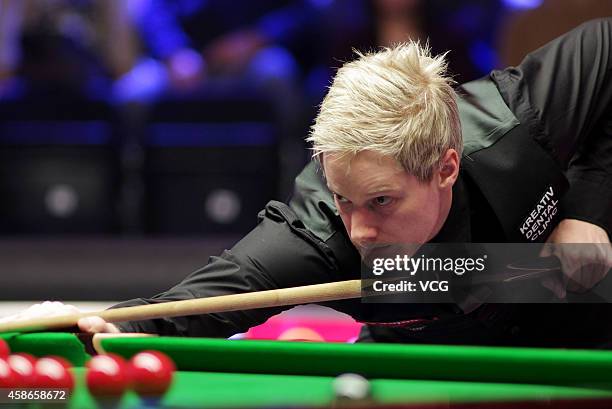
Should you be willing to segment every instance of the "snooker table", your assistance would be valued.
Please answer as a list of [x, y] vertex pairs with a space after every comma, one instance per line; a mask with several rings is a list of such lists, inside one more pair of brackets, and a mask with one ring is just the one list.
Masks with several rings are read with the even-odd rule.
[[[332, 383], [335, 376], [347, 372], [360, 373], [371, 381], [372, 401], [360, 407], [375, 405], [432, 408], [507, 408], [511, 407], [612, 408], [612, 351], [530, 349], [526, 348], [470, 347], [436, 345], [315, 343], [288, 341], [234, 340], [197, 338], [161, 337], [107, 337], [99, 342], [106, 352], [113, 352], [128, 358], [140, 351], [150, 349], [163, 351], [173, 358], [178, 368], [173, 384], [158, 404], [178, 408], [215, 407], [324, 407], [334, 403]], [[8, 343], [13, 352], [27, 352], [37, 356], [58, 355], [65, 357], [75, 366], [76, 387], [65, 407], [72, 408], [95, 408], [99, 406], [84, 385], [84, 365], [89, 358], [83, 338], [71, 333], [52, 332], [24, 334], [8, 333], [0, 334]], [[121, 407], [140, 407], [142, 402], [133, 392], [127, 392], [120, 401]]]

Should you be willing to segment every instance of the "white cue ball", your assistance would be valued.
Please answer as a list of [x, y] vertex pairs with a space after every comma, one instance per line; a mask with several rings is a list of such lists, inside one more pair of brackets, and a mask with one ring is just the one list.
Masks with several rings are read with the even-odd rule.
[[346, 373], [335, 378], [332, 385], [336, 398], [351, 400], [360, 400], [368, 398], [370, 394], [370, 384], [367, 379], [360, 375], [352, 373]]

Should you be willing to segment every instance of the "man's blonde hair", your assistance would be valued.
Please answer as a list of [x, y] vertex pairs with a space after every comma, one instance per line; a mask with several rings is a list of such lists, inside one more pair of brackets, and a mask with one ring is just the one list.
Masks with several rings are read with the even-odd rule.
[[423, 181], [429, 181], [442, 156], [450, 148], [455, 149], [461, 157], [463, 143], [455, 93], [452, 87], [454, 81], [446, 75], [447, 64], [444, 55], [432, 57], [429, 48], [412, 41], [373, 53], [362, 54], [358, 52], [358, 59], [348, 63], [339, 69], [328, 92], [321, 105], [320, 110], [307, 141], [313, 143], [314, 157], [319, 159], [326, 153], [355, 155], [361, 151], [368, 150], [394, 157], [406, 171]]

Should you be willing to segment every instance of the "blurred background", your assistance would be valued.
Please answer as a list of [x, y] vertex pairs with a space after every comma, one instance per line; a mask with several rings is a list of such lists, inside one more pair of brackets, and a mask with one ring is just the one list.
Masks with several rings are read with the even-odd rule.
[[0, 300], [70, 299], [75, 300], [114, 300], [151, 295], [174, 284], [255, 226], [258, 212], [270, 200], [286, 200], [291, 192], [292, 180], [310, 157], [304, 140], [336, 68], [354, 57], [353, 49], [365, 51], [410, 39], [427, 40], [434, 53], [448, 52], [450, 72], [459, 84], [485, 75], [492, 69], [518, 64], [526, 53], [590, 18], [612, 15], [612, 2], [591, 0], [295, 0], [0, 0]]

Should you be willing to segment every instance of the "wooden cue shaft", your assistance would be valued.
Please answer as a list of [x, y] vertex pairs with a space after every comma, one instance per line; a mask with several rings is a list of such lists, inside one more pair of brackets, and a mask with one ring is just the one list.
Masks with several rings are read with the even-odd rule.
[[0, 323], [0, 332], [28, 332], [67, 328], [76, 326], [80, 318], [92, 316], [98, 316], [111, 323], [125, 321], [132, 321], [233, 311], [321, 302], [354, 298], [359, 298], [361, 294], [361, 280], [348, 280], [344, 281], [247, 293], [234, 294], [203, 298], [121, 308], [53, 317], [39, 318], [28, 320]]

